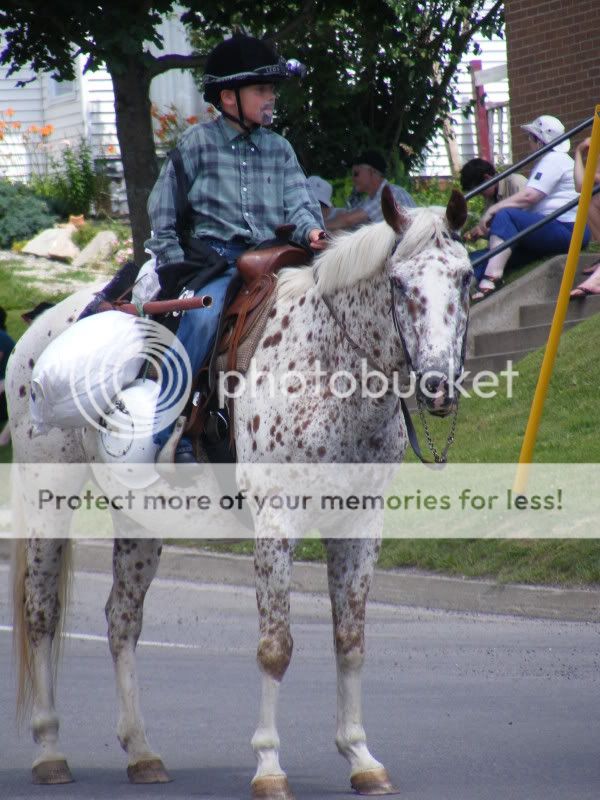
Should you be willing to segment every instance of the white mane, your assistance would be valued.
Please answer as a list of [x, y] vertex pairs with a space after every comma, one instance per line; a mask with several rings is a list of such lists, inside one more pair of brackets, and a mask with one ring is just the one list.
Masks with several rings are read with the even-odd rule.
[[[337, 233], [328, 248], [316, 257], [313, 265], [303, 268], [282, 269], [278, 277], [278, 295], [280, 299], [289, 299], [303, 295], [312, 287], [316, 285], [321, 293], [329, 294], [379, 273], [383, 268], [391, 254], [398, 236], [385, 221], [363, 226], [356, 231]], [[403, 210], [411, 216], [411, 223], [396, 248], [395, 258], [403, 260], [416, 255], [431, 246], [432, 240], [448, 230], [445, 218], [445, 209], [419, 208]]]

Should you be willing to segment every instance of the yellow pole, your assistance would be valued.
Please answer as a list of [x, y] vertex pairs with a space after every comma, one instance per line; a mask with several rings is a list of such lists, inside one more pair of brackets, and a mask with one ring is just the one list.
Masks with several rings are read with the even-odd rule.
[[514, 488], [517, 493], [525, 490], [540, 422], [562, 330], [568, 307], [570, 294], [573, 284], [579, 258], [594, 182], [596, 167], [600, 153], [600, 105], [596, 105], [591, 140], [584, 173], [584, 177], [573, 230], [566, 262], [552, 323], [522, 445]]

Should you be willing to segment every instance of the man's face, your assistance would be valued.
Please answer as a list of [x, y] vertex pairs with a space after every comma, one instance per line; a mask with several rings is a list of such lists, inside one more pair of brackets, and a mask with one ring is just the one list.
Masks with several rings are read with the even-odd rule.
[[272, 124], [276, 95], [274, 84], [257, 84], [244, 87], [240, 90], [240, 98], [245, 119], [246, 120], [253, 123], [266, 126]]
[[357, 192], [363, 193], [367, 191], [370, 183], [371, 175], [373, 171], [370, 166], [363, 164], [359, 164], [357, 165], [353, 165], [352, 170], [352, 178], [354, 187]]
[[[487, 188], [481, 193], [484, 197], [492, 199], [496, 197], [497, 188], [497, 184]], [[487, 181], [493, 177], [492, 175], [486, 173], [483, 178], [483, 182]]]

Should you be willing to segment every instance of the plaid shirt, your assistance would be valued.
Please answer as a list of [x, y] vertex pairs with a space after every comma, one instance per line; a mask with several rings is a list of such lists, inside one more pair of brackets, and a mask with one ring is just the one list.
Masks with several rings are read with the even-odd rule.
[[392, 191], [394, 197], [399, 204], [405, 207], [415, 207], [416, 205], [410, 194], [405, 190], [397, 185], [391, 184], [384, 180], [375, 194], [372, 198], [367, 197], [356, 206], [365, 211], [369, 217], [370, 222], [379, 222], [383, 221], [383, 215], [381, 207], [381, 195], [384, 187], [388, 185]]
[[[324, 228], [319, 204], [308, 193], [306, 178], [291, 146], [282, 136], [260, 127], [248, 135], [239, 133], [221, 117], [213, 122], [194, 125], [183, 135], [178, 145], [189, 184], [188, 200], [192, 210], [191, 236], [252, 245], [273, 238], [276, 226], [286, 223], [296, 224], [293, 240], [306, 246], [310, 230]], [[159, 264], [182, 261], [183, 253], [176, 232], [176, 178], [172, 163], [168, 158], [147, 202], [153, 237], [146, 242], [146, 247], [156, 255]]]

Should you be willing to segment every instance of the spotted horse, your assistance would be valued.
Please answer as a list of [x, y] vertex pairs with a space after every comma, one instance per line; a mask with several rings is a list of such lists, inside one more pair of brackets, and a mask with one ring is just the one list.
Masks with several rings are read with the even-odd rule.
[[[276, 302], [255, 355], [256, 373], [312, 372], [317, 360], [328, 375], [340, 370], [360, 378], [363, 357], [389, 377], [404, 363], [421, 378], [419, 392], [426, 410], [444, 416], [454, 408], [449, 385], [460, 371], [468, 313], [468, 289], [472, 273], [467, 253], [455, 234], [466, 221], [466, 203], [456, 191], [445, 209], [403, 209], [396, 205], [390, 192], [384, 191], [382, 201], [384, 220], [335, 237], [311, 265], [279, 274]], [[274, 395], [258, 380], [252, 398], [247, 392], [237, 399], [233, 423], [239, 471], [256, 464], [398, 464], [407, 448], [407, 429], [396, 392], [373, 398], [358, 392], [339, 398], [335, 392], [298, 393], [293, 385]], [[52, 660], [58, 649], [70, 574], [70, 542], [62, 530], [43, 529], [31, 520], [26, 500], [21, 497], [13, 513], [27, 534], [16, 541], [13, 565], [14, 635], [18, 657], [19, 707], [25, 712], [31, 700], [31, 728], [38, 750], [33, 765], [33, 780], [38, 783], [64, 783], [73, 779], [59, 742], [59, 718], [55, 708]], [[382, 511], [348, 524], [342, 538], [324, 530], [338, 682], [336, 748], [348, 760], [352, 789], [365, 796], [395, 792], [385, 767], [370, 752], [362, 721], [361, 692], [366, 601], [382, 535]], [[304, 534], [299, 517], [284, 507], [267, 515], [254, 513], [256, 592], [259, 616], [258, 664], [263, 677], [258, 726], [251, 740], [258, 766], [250, 787], [254, 798], [290, 800], [293, 796], [280, 761], [276, 717], [279, 689], [291, 659], [290, 584], [295, 542]], [[160, 529], [155, 539], [139, 538], [142, 522], [132, 517], [117, 522], [113, 552], [113, 585], [106, 604], [109, 648], [114, 662], [119, 704], [117, 736], [127, 756], [129, 780], [136, 784], [170, 780], [162, 761], [149, 744], [141, 714], [135, 652], [141, 629], [144, 598], [157, 569], [161, 552]], [[9, 365], [7, 381], [15, 462], [91, 463], [99, 457], [84, 430], [52, 430], [44, 436], [33, 436], [28, 401], [32, 369], [47, 343], [71, 324], [89, 301], [92, 290], [84, 290], [44, 313], [19, 340]], [[195, 524], [192, 512], [181, 511], [182, 523]], [[152, 519], [143, 521], [153, 536]], [[65, 494], [78, 488], [60, 485]]]

